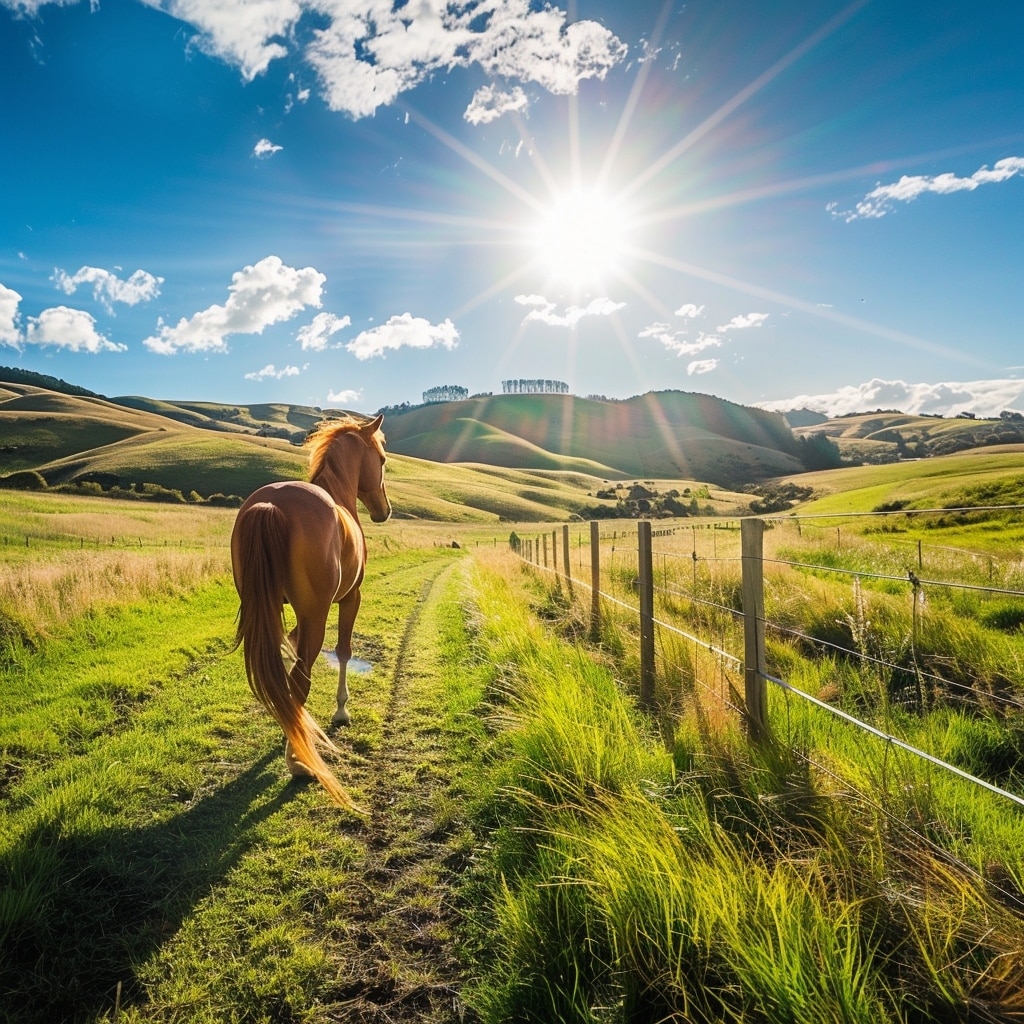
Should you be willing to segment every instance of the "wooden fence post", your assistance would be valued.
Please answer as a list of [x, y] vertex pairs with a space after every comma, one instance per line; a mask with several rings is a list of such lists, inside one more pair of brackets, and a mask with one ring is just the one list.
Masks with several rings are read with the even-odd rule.
[[600, 536], [599, 525], [597, 521], [591, 521], [590, 526], [591, 560], [591, 639], [595, 642], [599, 642], [601, 629], [600, 618]]
[[571, 597], [572, 593], [572, 584], [570, 559], [569, 525], [562, 525], [562, 532], [563, 569], [567, 587]]
[[655, 648], [654, 633], [652, 543], [651, 542], [651, 522], [642, 520], [638, 524], [638, 547], [640, 626], [640, 705], [646, 709], [651, 710], [654, 700], [655, 667], [654, 662]]
[[552, 566], [557, 582], [559, 573], [558, 560], [557, 530], [553, 529], [551, 534], [552, 548]]
[[543, 565], [546, 569], [548, 565], [548, 538], [546, 532], [542, 537], [543, 559]]
[[759, 519], [742, 519], [741, 523], [742, 601], [744, 620], [745, 654], [745, 697], [748, 733], [756, 742], [769, 739], [767, 715], [767, 692], [765, 676], [764, 634], [763, 547], [764, 522]]

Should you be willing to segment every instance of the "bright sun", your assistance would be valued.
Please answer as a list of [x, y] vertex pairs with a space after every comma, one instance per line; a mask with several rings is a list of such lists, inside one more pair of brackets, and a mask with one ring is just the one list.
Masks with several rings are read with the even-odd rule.
[[625, 220], [621, 209], [612, 199], [598, 192], [581, 190], [564, 194], [546, 209], [537, 227], [536, 242], [541, 258], [553, 278], [573, 287], [582, 288], [600, 283], [620, 267], [625, 240]]

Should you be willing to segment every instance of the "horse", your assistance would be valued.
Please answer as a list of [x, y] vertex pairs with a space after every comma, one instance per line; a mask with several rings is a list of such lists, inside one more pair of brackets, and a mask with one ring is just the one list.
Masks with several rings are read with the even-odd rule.
[[[350, 722], [346, 673], [366, 562], [366, 545], [355, 502], [360, 500], [374, 522], [386, 522], [392, 513], [384, 482], [385, 457], [381, 415], [363, 423], [351, 416], [326, 422], [305, 441], [309, 451], [309, 481], [276, 482], [258, 488], [240, 507], [231, 536], [232, 570], [240, 602], [235, 647], [241, 646], [250, 689], [280, 725], [286, 737], [285, 759], [292, 776], [315, 776], [338, 804], [361, 813], [325, 762], [317, 746], [336, 752], [337, 748], [305, 708], [311, 682], [311, 668], [322, 649], [330, 607], [339, 605], [337, 653], [340, 669], [332, 727]], [[285, 636], [284, 604], [292, 605], [296, 626]]]

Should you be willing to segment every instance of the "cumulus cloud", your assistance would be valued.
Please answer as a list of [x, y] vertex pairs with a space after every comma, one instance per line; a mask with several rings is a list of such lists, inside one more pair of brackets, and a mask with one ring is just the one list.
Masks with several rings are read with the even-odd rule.
[[95, 319], [87, 312], [62, 306], [42, 310], [38, 317], [29, 317], [24, 340], [28, 344], [58, 347], [69, 351], [95, 353], [103, 351], [126, 351], [127, 345], [113, 342], [97, 331]]
[[474, 125], [489, 124], [507, 113], [525, 110], [529, 104], [525, 91], [517, 85], [510, 91], [502, 90], [493, 85], [487, 85], [477, 90], [463, 115], [465, 120]]
[[690, 340], [685, 331], [673, 330], [670, 324], [657, 322], [648, 326], [638, 334], [638, 338], [651, 338], [658, 341], [669, 351], [680, 357], [694, 355], [708, 348], [722, 346], [722, 340], [716, 336], [701, 332], [695, 340]]
[[687, 374], [692, 376], [704, 374], [712, 371], [716, 369], [718, 365], [718, 359], [711, 358], [693, 361], [687, 365]]
[[307, 5], [299, 0], [264, 0], [255, 3], [243, 0], [144, 0], [148, 5], [159, 9], [178, 20], [193, 25], [199, 32], [188, 44], [209, 55], [223, 60], [237, 67], [248, 82], [265, 71], [272, 60], [289, 55], [285, 43]]
[[680, 317], [692, 319], [701, 315], [705, 309], [705, 305], [698, 306], [692, 303], [685, 303], [679, 309], [675, 310], [675, 315]]
[[[237, 67], [247, 81], [263, 73], [273, 60], [291, 55], [304, 59], [317, 75], [327, 106], [356, 118], [368, 116], [438, 71], [477, 65], [489, 76], [515, 82], [533, 82], [556, 94], [574, 93], [582, 79], [601, 78], [627, 55], [627, 46], [599, 23], [585, 20], [567, 24], [567, 14], [554, 6], [535, 11], [528, 0], [418, 0], [401, 6], [376, 0], [190, 0], [145, 0], [198, 30], [190, 45]], [[525, 95], [515, 88], [487, 99], [478, 92], [466, 114], [471, 123], [483, 123], [525, 101]], [[307, 34], [298, 26], [304, 15], [312, 15], [318, 26]], [[30, 6], [39, 0], [2, 0]]]
[[317, 314], [311, 323], [300, 328], [296, 335], [301, 344], [302, 350], [322, 351], [328, 348], [330, 340], [333, 334], [351, 325], [351, 319], [348, 315], [340, 317], [332, 313], [326, 312]]
[[19, 327], [19, 306], [22, 296], [16, 291], [0, 284], [0, 344], [18, 348], [22, 339]]
[[288, 365], [281, 369], [277, 369], [274, 364], [268, 364], [260, 370], [244, 374], [244, 378], [248, 380], [261, 381], [268, 379], [275, 379], [279, 380], [285, 377], [298, 375], [300, 372], [298, 367], [293, 365]]
[[329, 389], [326, 401], [331, 404], [335, 404], [343, 406], [351, 406], [361, 401], [362, 395], [362, 390], [347, 389], [336, 392]]
[[73, 276], [60, 269], [55, 269], [52, 279], [65, 294], [72, 295], [80, 285], [91, 285], [94, 297], [111, 313], [114, 301], [131, 306], [148, 301], [158, 296], [164, 279], [141, 269], [137, 270], [126, 279], [121, 279], [115, 274], [102, 268], [83, 266]]
[[727, 324], [719, 325], [716, 329], [720, 332], [726, 332], [732, 330], [739, 330], [748, 329], [754, 327], [760, 327], [768, 318], [770, 314], [753, 312], [748, 314], [734, 316]]
[[261, 138], [255, 145], [253, 151], [254, 156], [261, 159], [265, 159], [282, 150], [282, 146], [275, 144], [266, 138]]
[[261, 334], [266, 327], [289, 319], [308, 306], [320, 307], [325, 276], [313, 267], [298, 269], [286, 266], [278, 256], [269, 256], [252, 266], [247, 266], [233, 275], [228, 298], [224, 305], [213, 305], [187, 319], [183, 318], [173, 327], [160, 321], [158, 333], [145, 339], [143, 344], [154, 352], [169, 355], [181, 350], [227, 352], [227, 337], [233, 334]]
[[1024, 173], [1024, 157], [1007, 157], [996, 162], [991, 169], [985, 165], [968, 177], [959, 177], [950, 172], [932, 176], [921, 175], [901, 177], [897, 182], [885, 185], [880, 184], [862, 199], [853, 210], [839, 210], [837, 202], [828, 204], [827, 209], [834, 217], [844, 219], [847, 223], [860, 218], [880, 218], [891, 212], [896, 203], [912, 201], [925, 193], [948, 194], [964, 191], [972, 191], [982, 185], [1003, 182]]
[[995, 379], [966, 382], [917, 383], [875, 378], [864, 383], [840, 387], [834, 391], [815, 395], [803, 394], [782, 400], [760, 403], [760, 407], [773, 411], [784, 411], [801, 408], [807, 408], [831, 417], [841, 416], [877, 409], [896, 409], [909, 414], [929, 414], [952, 415], [962, 412], [971, 412], [980, 417], [996, 417], [1003, 410], [1015, 408], [1024, 412], [1024, 381], [1017, 379]]
[[532, 307], [523, 322], [537, 321], [552, 326], [574, 328], [584, 317], [599, 316], [608, 316], [625, 307], [625, 303], [615, 302], [607, 297], [596, 298], [584, 307], [573, 305], [567, 306], [562, 313], [556, 312], [556, 304], [543, 296], [535, 294], [515, 296], [515, 301], [519, 304]]
[[440, 324], [434, 325], [424, 318], [414, 317], [407, 312], [392, 317], [384, 324], [361, 333], [346, 346], [346, 350], [362, 361], [378, 356], [382, 356], [389, 350], [408, 348], [422, 349], [440, 347], [451, 350], [457, 346], [459, 333], [450, 319], [446, 319]]

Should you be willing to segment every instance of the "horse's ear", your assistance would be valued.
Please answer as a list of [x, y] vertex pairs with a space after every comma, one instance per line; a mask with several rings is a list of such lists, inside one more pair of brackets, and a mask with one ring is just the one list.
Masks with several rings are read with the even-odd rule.
[[361, 432], [369, 436], [375, 433], [381, 427], [383, 420], [383, 414], [379, 414], [375, 419], [367, 423], [361, 428]]

